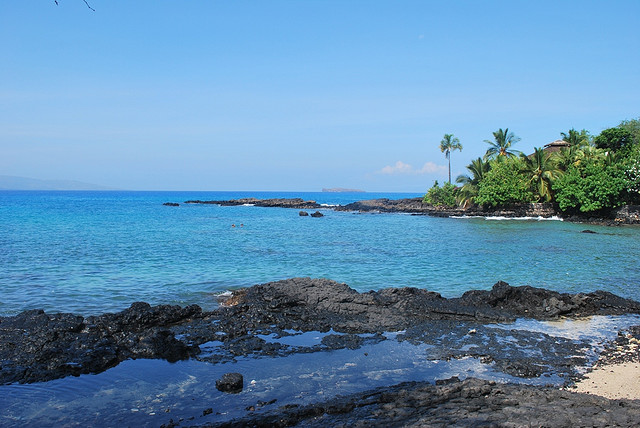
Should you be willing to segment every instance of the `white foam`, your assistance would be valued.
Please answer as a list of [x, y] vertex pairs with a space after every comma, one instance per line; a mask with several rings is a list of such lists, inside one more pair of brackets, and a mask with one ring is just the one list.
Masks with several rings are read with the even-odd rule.
[[564, 221], [561, 217], [557, 216], [545, 217], [539, 216], [535, 217], [531, 216], [516, 217], [500, 216], [490, 216], [468, 215], [463, 215], [461, 216], [451, 216], [448, 218], [463, 219], [475, 219], [479, 218], [487, 220], [498, 221], [516, 220], [519, 221]]
[[495, 216], [486, 216], [484, 220], [489, 220], [502, 221], [506, 220], [529, 221], [563, 221], [563, 219], [557, 216], [547, 217], [538, 216], [536, 217], [531, 216], [517, 217]]

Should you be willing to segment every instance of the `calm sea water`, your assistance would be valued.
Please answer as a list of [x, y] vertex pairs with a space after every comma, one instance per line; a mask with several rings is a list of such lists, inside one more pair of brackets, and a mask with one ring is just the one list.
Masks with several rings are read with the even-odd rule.
[[[75, 312], [87, 315], [124, 309], [137, 300], [156, 304], [199, 304], [208, 309], [215, 307], [215, 295], [236, 288], [297, 276], [324, 277], [346, 283], [357, 290], [410, 286], [436, 291], [447, 297], [458, 296], [469, 289], [488, 289], [499, 279], [514, 285], [532, 285], [567, 292], [585, 292], [601, 289], [640, 301], [640, 227], [606, 228], [558, 221], [463, 219], [446, 219], [400, 214], [359, 214], [324, 210], [324, 218], [299, 217], [298, 210], [245, 206], [185, 205], [166, 207], [162, 202], [181, 202], [191, 199], [229, 199], [243, 197], [300, 197], [326, 204], [345, 204], [359, 199], [412, 197], [418, 194], [227, 192], [34, 192], [0, 191], [0, 315], [14, 314], [27, 309], [40, 308], [53, 312]], [[599, 232], [595, 234], [579, 233], [586, 228]]]
[[[446, 296], [457, 296], [470, 289], [487, 289], [499, 280], [572, 292], [602, 289], [640, 300], [640, 227], [607, 228], [552, 221], [445, 219], [399, 214], [365, 214], [324, 211], [325, 218], [300, 217], [297, 210], [243, 206], [185, 205], [167, 208], [162, 202], [182, 202], [189, 199], [228, 199], [242, 197], [301, 197], [327, 204], [345, 204], [361, 198], [419, 196], [408, 194], [380, 194], [181, 192], [0, 192], [0, 316], [34, 308], [92, 314], [124, 309], [135, 301], [177, 304], [197, 303], [208, 309], [215, 307], [215, 295], [235, 288], [296, 276], [327, 277], [361, 290], [411, 286], [434, 290]], [[25, 385], [0, 385], [0, 426], [155, 426], [182, 418], [199, 423], [217, 422], [244, 415], [248, 406], [277, 399], [267, 410], [280, 405], [311, 402], [409, 380], [428, 380], [473, 376], [507, 382], [563, 384], [558, 376], [524, 379], [510, 377], [475, 358], [432, 361], [427, 358], [430, 346], [389, 340], [359, 349], [297, 354], [286, 358], [239, 358], [234, 363], [214, 364], [190, 360], [173, 364], [155, 360], [127, 361], [103, 373]], [[638, 318], [629, 316], [549, 323], [525, 321], [491, 328], [520, 328], [596, 343], [613, 338], [617, 331], [638, 323]], [[242, 372], [247, 380], [243, 393], [232, 395], [217, 392], [214, 381], [228, 371]], [[300, 338], [318, 342], [322, 332], [301, 333]], [[202, 413], [205, 408], [216, 408], [215, 414]], [[579, 233], [587, 227], [598, 234]]]

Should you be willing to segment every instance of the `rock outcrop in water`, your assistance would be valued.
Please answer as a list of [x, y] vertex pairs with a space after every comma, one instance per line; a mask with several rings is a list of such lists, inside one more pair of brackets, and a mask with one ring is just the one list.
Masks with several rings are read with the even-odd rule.
[[[519, 204], [497, 208], [473, 206], [465, 209], [456, 207], [452, 208], [438, 207], [424, 203], [421, 197], [392, 200], [384, 198], [358, 201], [344, 205], [329, 207], [337, 211], [373, 212], [386, 213], [405, 213], [438, 217], [474, 216], [487, 217], [524, 218], [544, 218], [561, 217], [566, 220], [576, 222], [612, 226], [627, 224], [640, 224], [640, 206], [629, 205], [614, 209], [609, 209], [594, 213], [581, 213], [567, 214], [560, 212], [558, 208], [550, 203], [537, 203]], [[269, 199], [244, 198], [231, 200], [212, 200], [208, 201], [196, 200], [185, 201], [189, 204], [212, 204], [224, 206], [251, 205], [266, 207], [309, 209], [319, 208], [323, 206], [313, 201], [305, 201], [300, 198], [281, 198]]]
[[41, 310], [30, 310], [13, 317], [0, 317], [0, 384], [15, 382], [25, 383], [45, 381], [72, 375], [99, 373], [128, 359], [145, 358], [160, 358], [173, 361], [189, 358], [194, 352], [194, 348], [178, 340], [167, 328], [177, 323], [182, 323], [201, 315], [201, 309], [196, 305], [184, 307], [164, 305], [152, 307], [146, 303], [138, 302], [122, 312], [85, 318], [81, 316], [67, 313], [48, 314]]
[[323, 207], [314, 201], [306, 201], [301, 198], [277, 198], [269, 199], [247, 198], [240, 198], [242, 199], [224, 200], [191, 200], [183, 202], [186, 204], [210, 204], [224, 206], [232, 206], [249, 205], [261, 207], [275, 207], [284, 208], [307, 209], [315, 209]]
[[[472, 357], [511, 376], [526, 378], [554, 375], [567, 378], [576, 375], [575, 367], [587, 364], [588, 343], [524, 330], [504, 330], [492, 327], [492, 323], [526, 317], [546, 320], [566, 316], [572, 317], [640, 312], [640, 303], [618, 297], [609, 293], [565, 294], [532, 287], [512, 287], [501, 281], [488, 291], [471, 291], [458, 298], [446, 299], [436, 293], [413, 288], [396, 288], [360, 293], [343, 284], [324, 279], [294, 278], [236, 290], [216, 311], [204, 312], [196, 305], [185, 307], [136, 303], [124, 311], [89, 317], [71, 314], [48, 314], [40, 310], [26, 311], [16, 316], [0, 318], [0, 383], [28, 383], [87, 373], [99, 373], [127, 359], [160, 358], [170, 361], [192, 358], [213, 363], [232, 361], [237, 357], [285, 357], [294, 354], [347, 348], [353, 350], [389, 339], [382, 332], [403, 330], [392, 340], [428, 344], [430, 351], [424, 358], [441, 361], [455, 358]], [[445, 424], [523, 424], [561, 426], [631, 426], [640, 419], [640, 404], [627, 401], [613, 401], [551, 388], [499, 384], [470, 378], [462, 382], [454, 379], [434, 385], [423, 382], [410, 382], [304, 406], [288, 405], [259, 415], [248, 408], [246, 418], [204, 426], [326, 426], [368, 424], [373, 420], [380, 426], [417, 426]], [[311, 346], [288, 346], [265, 338], [291, 335], [298, 331], [327, 332], [318, 344]], [[242, 387], [242, 373], [235, 373], [220, 381], [221, 390], [236, 392]], [[201, 346], [216, 342], [216, 352], [201, 356]], [[630, 342], [638, 339], [627, 334], [619, 337]], [[202, 409], [201, 416], [212, 415], [213, 409]], [[177, 426], [173, 420], [165, 426]]]
[[[435, 321], [469, 322], [478, 324], [511, 321], [520, 317], [548, 320], [563, 316], [580, 316], [640, 313], [640, 303], [603, 292], [584, 294], [564, 294], [532, 287], [512, 287], [501, 281], [489, 291], [471, 291], [458, 298], [446, 299], [436, 293], [414, 288], [396, 288], [360, 293], [343, 284], [324, 279], [295, 278], [237, 290], [216, 311], [205, 313], [196, 305], [183, 307], [164, 305], [152, 307], [145, 303], [135, 303], [122, 312], [89, 317], [71, 314], [48, 314], [40, 310], [26, 311], [16, 316], [0, 318], [0, 383], [45, 381], [70, 375], [101, 372], [127, 359], [146, 358], [160, 358], [172, 361], [198, 356], [199, 345], [211, 341], [222, 341], [228, 356], [257, 353], [267, 355], [285, 355], [293, 351], [283, 349], [278, 343], [267, 343], [254, 335], [258, 332], [269, 334], [289, 329], [301, 331], [334, 331], [342, 333], [378, 333], [401, 330]], [[326, 339], [322, 349], [359, 346], [364, 342], [359, 338], [341, 335]], [[379, 336], [372, 336], [368, 341], [384, 340]]]
[[431, 320], [449, 320], [487, 322], [499, 322], [512, 321], [519, 317], [547, 320], [565, 316], [579, 317], [594, 315], [611, 315], [627, 313], [640, 313], [640, 303], [600, 291], [586, 294], [567, 294], [528, 286], [513, 287], [504, 282], [497, 282], [490, 291], [477, 290], [466, 292], [462, 297], [447, 299], [437, 293], [415, 288], [393, 288], [360, 293], [344, 284], [325, 279], [295, 278], [259, 285], [237, 291], [225, 303], [230, 307], [221, 309], [228, 312], [227, 318], [233, 318], [238, 326], [245, 323], [251, 328], [272, 323], [285, 328], [326, 331], [331, 328], [346, 332], [362, 333], [401, 330], [416, 323]]

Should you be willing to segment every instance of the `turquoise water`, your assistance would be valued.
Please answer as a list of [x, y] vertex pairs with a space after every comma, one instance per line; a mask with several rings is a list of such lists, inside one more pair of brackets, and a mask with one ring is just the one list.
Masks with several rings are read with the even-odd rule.
[[[328, 204], [345, 204], [359, 199], [412, 197], [416, 194], [227, 192], [28, 192], [0, 191], [0, 315], [14, 314], [27, 309], [40, 308], [54, 312], [75, 312], [87, 315], [124, 309], [135, 301], [176, 304], [197, 303], [208, 309], [215, 307], [215, 295], [235, 288], [297, 276], [324, 277], [346, 283], [359, 290], [412, 286], [436, 291], [450, 298], [470, 289], [487, 289], [500, 279], [515, 285], [532, 285], [567, 292], [603, 290], [640, 300], [640, 227], [608, 228], [557, 221], [490, 220], [482, 219], [446, 219], [400, 214], [362, 214], [324, 210], [324, 218], [299, 217], [298, 210], [245, 206], [185, 205], [166, 207], [162, 202], [182, 202], [189, 199], [228, 199], [242, 197], [300, 197]], [[579, 233], [586, 228], [599, 232], [595, 234]]]

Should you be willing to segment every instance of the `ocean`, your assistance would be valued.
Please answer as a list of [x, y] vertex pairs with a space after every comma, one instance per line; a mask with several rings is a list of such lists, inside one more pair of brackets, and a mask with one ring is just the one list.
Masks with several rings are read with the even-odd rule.
[[[437, 218], [399, 214], [336, 212], [328, 206], [363, 199], [413, 197], [417, 194], [230, 192], [37, 192], [5, 191], [0, 193], [0, 315], [12, 315], [28, 309], [42, 308], [49, 312], [72, 312], [86, 315], [126, 309], [133, 301], [146, 301], [152, 304], [199, 304], [205, 309], [215, 309], [218, 295], [240, 287], [298, 276], [324, 277], [343, 282], [360, 291], [390, 287], [418, 286], [452, 298], [472, 289], [488, 289], [499, 279], [514, 285], [531, 285], [566, 292], [586, 292], [599, 289], [640, 300], [640, 227], [602, 227], [536, 219]], [[287, 405], [305, 404], [410, 380], [434, 381], [458, 376], [537, 385], [563, 385], [565, 378], [555, 371], [535, 378], [521, 378], [506, 374], [490, 362], [471, 357], [439, 360], [436, 344], [396, 340], [397, 332], [390, 332], [381, 343], [323, 352], [299, 352], [286, 357], [239, 356], [232, 362], [217, 364], [192, 359], [175, 363], [159, 360], [128, 360], [104, 372], [29, 384], [0, 385], [0, 426], [158, 426], [180, 420], [189, 425], [230, 421], [265, 403], [265, 410]], [[522, 319], [514, 323], [486, 325], [476, 334], [494, 334], [516, 358], [540, 357], [537, 340], [575, 341], [592, 364], [605, 341], [614, 339], [618, 331], [639, 323], [638, 315], [545, 322]], [[181, 204], [188, 199], [217, 200], [242, 197], [299, 197], [328, 205], [322, 218], [302, 217], [294, 209]], [[240, 395], [217, 392], [216, 381], [226, 372], [240, 372], [247, 379]], [[295, 346], [313, 346], [330, 332], [295, 332], [289, 337], [258, 336], [267, 341], [294, 340]], [[538, 339], [512, 347], [515, 329], [537, 332]], [[200, 344], [201, 353], [214, 352], [222, 342]], [[466, 329], [462, 327], [463, 337], [454, 340], [465, 350]], [[164, 202], [180, 202], [178, 207], [163, 206]], [[452, 341], [454, 331], [442, 339]], [[588, 228], [597, 234], [580, 233]]]
[[[335, 212], [329, 206], [363, 199], [416, 197], [420, 194], [366, 193], [274, 192], [0, 191], [0, 315], [13, 315], [28, 309], [41, 308], [49, 312], [71, 312], [87, 315], [124, 310], [135, 300], [156, 304], [199, 304], [205, 309], [216, 308], [216, 296], [234, 289], [292, 277], [323, 277], [343, 282], [360, 291], [409, 286], [432, 290], [446, 297], [456, 297], [471, 289], [488, 289], [500, 279], [516, 286], [529, 285], [565, 292], [588, 292], [600, 289], [640, 301], [640, 227], [602, 227], [550, 220], [491, 220], [483, 218], [437, 218], [399, 214]], [[328, 205], [322, 218], [302, 217], [293, 209], [183, 204], [187, 199], [223, 200], [245, 197], [299, 197]], [[163, 206], [164, 202], [180, 202], [178, 207]], [[589, 228], [597, 234], [580, 233]]]

